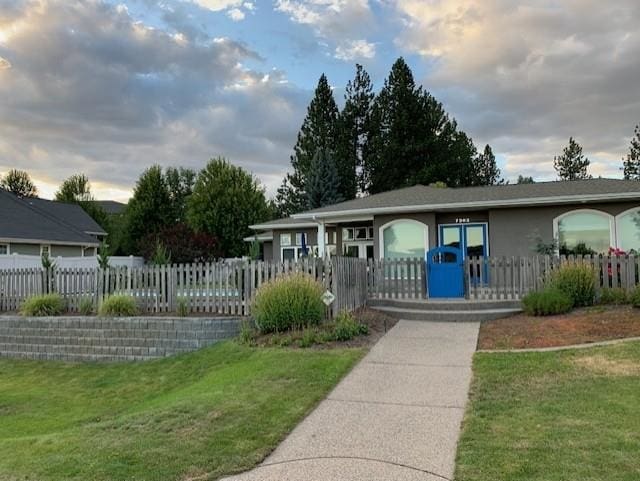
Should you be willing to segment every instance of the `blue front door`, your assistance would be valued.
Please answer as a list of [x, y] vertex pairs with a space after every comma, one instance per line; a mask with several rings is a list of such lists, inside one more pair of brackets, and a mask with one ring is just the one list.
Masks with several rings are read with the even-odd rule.
[[[461, 224], [439, 225], [439, 245], [457, 248], [461, 250], [463, 257], [484, 258], [488, 255], [487, 224], [473, 224]], [[487, 283], [487, 267], [485, 266], [481, 273], [479, 267], [475, 271], [469, 272], [469, 279], [471, 283], [478, 282]]]
[[436, 298], [455, 298], [464, 296], [463, 256], [461, 250], [453, 247], [442, 246], [431, 250], [426, 253], [427, 275], [427, 285], [429, 297]]

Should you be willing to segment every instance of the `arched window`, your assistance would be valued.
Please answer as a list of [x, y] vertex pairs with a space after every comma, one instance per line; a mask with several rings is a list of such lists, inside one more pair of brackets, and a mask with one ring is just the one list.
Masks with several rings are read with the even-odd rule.
[[584, 247], [598, 253], [606, 253], [610, 247], [615, 245], [613, 233], [612, 216], [601, 211], [584, 209], [569, 212], [558, 217], [554, 221], [554, 232], [559, 244], [561, 252], [563, 249], [572, 250], [582, 245]]
[[420, 222], [409, 219], [399, 219], [383, 225], [380, 229], [380, 250], [382, 258], [410, 258], [415, 257], [424, 258], [428, 243], [428, 235], [427, 226]]
[[632, 252], [630, 251], [640, 252], [640, 208], [634, 208], [620, 214], [616, 217], [617, 225], [617, 246], [625, 252]]

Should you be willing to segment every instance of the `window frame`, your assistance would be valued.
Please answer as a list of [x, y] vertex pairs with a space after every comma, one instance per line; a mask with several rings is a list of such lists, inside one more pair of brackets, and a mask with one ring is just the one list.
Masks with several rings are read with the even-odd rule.
[[8, 243], [3, 243], [5, 242], [1, 243], [0, 242], [0, 247], [5, 246], [6, 248], [6, 253], [4, 254], [0, 254], [1, 255], [9, 255], [11, 254], [10, 249], [10, 244]]
[[617, 237], [615, 217], [610, 213], [595, 209], [584, 208], [582, 209], [575, 209], [559, 215], [553, 219], [553, 238], [557, 240], [558, 245], [556, 248], [556, 254], [559, 255], [560, 244], [559, 229], [559, 224], [561, 220], [572, 215], [583, 213], [591, 214], [595, 214], [607, 219], [609, 222], [609, 247], [617, 247]]
[[40, 247], [40, 257], [44, 256], [43, 255], [43, 252], [46, 247], [48, 254], [48, 255], [51, 259], [52, 255], [51, 246], [50, 244], [41, 244]]
[[378, 232], [379, 237], [378, 241], [379, 251], [379, 258], [384, 259], [385, 252], [384, 247], [384, 231], [388, 228], [395, 224], [405, 222], [414, 224], [419, 226], [423, 228], [424, 232], [424, 253], [422, 257], [424, 259], [425, 255], [429, 250], [429, 226], [422, 222], [415, 219], [407, 218], [399, 218], [388, 222], [379, 227]]
[[[292, 240], [291, 233], [280, 233], [279, 241], [281, 247], [288, 247], [292, 246]], [[282, 240], [288, 237], [288, 241], [286, 243]]]
[[640, 215], [640, 206], [636, 206], [628, 209], [620, 213], [615, 216], [615, 240], [616, 242], [614, 246], [619, 249], [622, 249], [621, 245], [619, 232], [621, 232], [621, 219], [631, 213], [636, 212]]

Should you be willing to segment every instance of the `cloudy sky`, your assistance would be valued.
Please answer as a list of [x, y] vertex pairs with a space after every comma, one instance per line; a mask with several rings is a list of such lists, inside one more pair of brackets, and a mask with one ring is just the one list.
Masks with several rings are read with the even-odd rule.
[[635, 125], [640, 123], [640, 6], [639, 0], [347, 0], [0, 0], [0, 173], [12, 168], [28, 169], [45, 197], [51, 196], [62, 179], [79, 171], [88, 174], [98, 197], [125, 200], [140, 173], [152, 163], [200, 168], [212, 156], [222, 155], [256, 174], [272, 194], [289, 166], [289, 155], [319, 75], [326, 72], [339, 102], [356, 62], [364, 65], [379, 88], [397, 56], [405, 56], [419, 82], [432, 92], [480, 147], [490, 142], [506, 178], [527, 174], [541, 180], [554, 178], [552, 159], [574, 135], [592, 161], [591, 173], [616, 177]]

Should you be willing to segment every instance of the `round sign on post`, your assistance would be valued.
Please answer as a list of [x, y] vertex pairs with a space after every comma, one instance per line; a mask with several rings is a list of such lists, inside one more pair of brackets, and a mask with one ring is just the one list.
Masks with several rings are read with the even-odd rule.
[[334, 301], [335, 300], [335, 296], [328, 290], [326, 290], [321, 297], [322, 300], [326, 306], [327, 306], [331, 305]]

